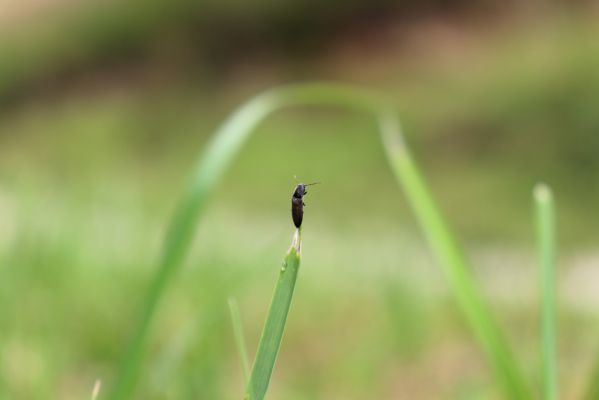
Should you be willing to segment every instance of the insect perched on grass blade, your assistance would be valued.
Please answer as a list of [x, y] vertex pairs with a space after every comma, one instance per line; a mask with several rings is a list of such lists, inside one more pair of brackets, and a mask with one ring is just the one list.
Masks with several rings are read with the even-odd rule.
[[305, 205], [303, 201], [303, 196], [307, 194], [306, 187], [312, 185], [318, 184], [321, 182], [316, 182], [308, 184], [299, 183], [296, 187], [292, 196], [292, 216], [294, 224], [297, 228], [300, 228], [303, 218], [303, 208]]

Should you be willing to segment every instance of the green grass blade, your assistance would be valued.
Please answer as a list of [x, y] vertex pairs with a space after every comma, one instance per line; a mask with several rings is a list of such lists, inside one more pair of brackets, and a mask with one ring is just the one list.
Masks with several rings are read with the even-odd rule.
[[170, 222], [163, 245], [162, 254], [158, 262], [157, 270], [150, 283], [144, 299], [138, 322], [121, 363], [115, 382], [110, 393], [110, 399], [123, 400], [131, 398], [145, 351], [152, 322], [161, 299], [169, 283], [182, 263], [191, 243], [197, 222], [213, 189], [220, 180], [230, 163], [241, 148], [258, 123], [271, 113], [279, 109], [294, 105], [309, 105], [326, 104], [365, 109], [377, 104], [376, 97], [369, 95], [367, 91], [339, 85], [321, 83], [286, 86], [268, 91], [254, 97], [231, 114], [217, 131], [201, 157], [184, 194]]
[[259, 344], [250, 379], [247, 386], [245, 399], [250, 400], [262, 400], [265, 396], [280, 347], [288, 313], [292, 299], [300, 263], [301, 235], [301, 230], [297, 229], [295, 234], [292, 245], [285, 257], [275, 289]]
[[152, 321], [159, 303], [169, 282], [182, 263], [192, 240], [195, 226], [210, 194], [224, 173], [229, 164], [257, 123], [265, 117], [276, 105], [272, 96], [261, 96], [242, 107], [228, 119], [216, 133], [200, 161], [184, 195], [170, 223], [163, 246], [163, 252], [158, 264], [158, 268], [147, 291], [138, 323], [119, 370], [116, 383], [111, 393], [111, 398], [115, 400], [129, 399], [136, 383]]
[[493, 320], [489, 310], [478, 290], [468, 264], [459, 247], [455, 238], [447, 226], [427, 187], [423, 178], [403, 142], [398, 122], [393, 113], [382, 114], [380, 123], [386, 150], [392, 170], [403, 189], [414, 212], [449, 282], [451, 288], [470, 326], [483, 349], [496, 376], [510, 399], [530, 400], [531, 396], [517, 365], [498, 327]]
[[556, 337], [555, 304], [556, 281], [555, 272], [555, 227], [553, 197], [550, 188], [543, 184], [538, 184], [535, 188], [533, 194], [535, 206], [536, 228], [541, 281], [541, 358], [542, 400], [556, 400], [558, 396], [558, 390], [556, 366]]
[[241, 364], [242, 371], [244, 376], [244, 384], [248, 383], [250, 371], [249, 370], [249, 361], [247, 353], [247, 348], [245, 342], [242, 323], [239, 308], [237, 302], [234, 298], [229, 298], [228, 303], [231, 317], [235, 340], [239, 355]]
[[381, 130], [391, 167], [403, 187], [426, 234], [442, 265], [460, 305], [484, 350], [498, 378], [512, 399], [527, 398], [524, 382], [486, 307], [477, 291], [468, 267], [426, 187], [402, 140], [401, 133], [397, 127], [397, 118], [386, 100], [378, 94], [355, 87], [328, 83], [309, 83], [280, 87], [263, 93], [251, 99], [230, 116], [217, 131], [200, 160], [187, 189], [172, 219], [164, 242], [162, 255], [145, 297], [139, 321], [118, 373], [116, 382], [111, 393], [113, 399], [119, 400], [131, 398], [147, 343], [149, 332], [158, 306], [168, 284], [180, 266], [190, 245], [196, 224], [212, 191], [257, 124], [274, 111], [291, 106], [324, 105], [343, 107], [371, 114], [381, 121]]
[[92, 391], [91, 398], [91, 400], [96, 400], [98, 397], [101, 387], [101, 381], [98, 379], [97, 379], [94, 384]]

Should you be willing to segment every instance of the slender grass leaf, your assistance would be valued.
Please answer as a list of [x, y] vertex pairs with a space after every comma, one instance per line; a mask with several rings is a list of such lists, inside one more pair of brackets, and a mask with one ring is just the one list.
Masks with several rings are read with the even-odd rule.
[[249, 366], [249, 359], [247, 353], [247, 348], [245, 342], [242, 323], [239, 308], [236, 300], [231, 297], [228, 301], [229, 309], [231, 317], [232, 323], [235, 339], [237, 349], [239, 354], [241, 366], [244, 378], [244, 384], [248, 383], [250, 371]]
[[533, 195], [535, 206], [536, 229], [538, 245], [538, 252], [541, 281], [541, 362], [542, 396], [543, 400], [556, 400], [558, 396], [558, 389], [556, 367], [556, 343], [555, 298], [556, 285], [555, 268], [555, 230], [553, 197], [550, 188], [543, 184], [538, 184], [534, 189]]
[[391, 111], [381, 115], [380, 126], [391, 167], [398, 181], [403, 188], [410, 204], [449, 282], [450, 286], [478, 341], [482, 347], [495, 374], [509, 398], [527, 400], [531, 398], [530, 393], [515, 361], [498, 327], [493, 320], [489, 309], [478, 290], [467, 262], [454, 236], [450, 231], [408, 150], [401, 136], [398, 120]]
[[91, 400], [96, 400], [99, 394], [101, 387], [101, 380], [97, 379], [94, 384], [92, 391], [91, 398]]
[[291, 304], [300, 263], [301, 245], [301, 227], [295, 233], [292, 245], [285, 257], [280, 272], [261, 337], [246, 392], [246, 400], [262, 400], [266, 393], [270, 381], [281, 343], [288, 314]]

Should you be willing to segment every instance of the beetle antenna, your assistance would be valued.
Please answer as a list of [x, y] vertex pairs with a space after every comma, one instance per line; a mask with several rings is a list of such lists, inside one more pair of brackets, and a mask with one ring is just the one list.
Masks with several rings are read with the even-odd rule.
[[312, 185], [321, 184], [321, 182], [317, 181], [319, 182], [308, 183], [310, 184], [304, 184], [304, 186], [308, 186]]

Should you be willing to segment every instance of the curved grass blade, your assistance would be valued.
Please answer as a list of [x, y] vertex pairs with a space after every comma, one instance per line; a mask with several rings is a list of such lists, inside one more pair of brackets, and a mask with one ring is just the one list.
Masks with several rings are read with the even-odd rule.
[[169, 227], [156, 273], [146, 295], [141, 317], [120, 368], [117, 381], [111, 397], [118, 400], [130, 398], [139, 372], [139, 368], [147, 343], [148, 333], [158, 305], [167, 285], [182, 262], [191, 242], [195, 225], [211, 192], [222, 177], [226, 169], [258, 123], [271, 113], [288, 106], [328, 105], [347, 108], [372, 114], [379, 119], [381, 132], [391, 167], [404, 190], [420, 223], [448, 278], [451, 287], [475, 335], [485, 352], [498, 380], [512, 399], [529, 399], [524, 381], [486, 306], [477, 290], [468, 266], [425, 185], [402, 140], [396, 115], [389, 103], [381, 96], [370, 91], [343, 85], [324, 83], [310, 83], [285, 86], [268, 91], [253, 98], [233, 113], [217, 131], [202, 157]]
[[541, 357], [542, 400], [556, 400], [558, 396], [558, 389], [556, 367], [556, 343], [555, 298], [556, 285], [555, 270], [555, 230], [553, 198], [550, 188], [543, 184], [538, 184], [534, 189], [533, 193], [535, 208], [536, 225], [541, 283]]
[[111, 393], [111, 398], [117, 400], [129, 399], [136, 383], [143, 354], [147, 345], [148, 333], [158, 305], [169, 282], [182, 263], [191, 243], [196, 223], [210, 194], [229, 164], [257, 123], [265, 117], [277, 105], [276, 96], [264, 95], [242, 107], [227, 120], [217, 132], [199, 162], [195, 172], [170, 223], [164, 242], [162, 255], [158, 263], [158, 268], [147, 291], [140, 317], [118, 373], [116, 383]]
[[451, 288], [476, 338], [484, 351], [496, 377], [503, 387], [508, 398], [515, 399], [530, 400], [531, 396], [512, 354], [479, 291], [471, 273], [469, 265], [429, 191], [421, 174], [411, 157], [402, 139], [397, 118], [391, 113], [382, 115], [380, 123], [386, 150], [391, 167], [398, 181], [403, 188], [410, 204], [449, 282]]
[[378, 104], [375, 97], [367, 95], [365, 91], [332, 84], [322, 84], [318, 83], [288, 86], [268, 91], [256, 96], [238, 108], [223, 124], [216, 132], [199, 161], [186, 190], [169, 224], [157, 268], [146, 293], [139, 319], [118, 371], [116, 380], [109, 397], [115, 400], [124, 400], [130, 398], [137, 380], [142, 359], [146, 349], [149, 332], [158, 306], [168, 284], [182, 263], [191, 243], [197, 222], [213, 189], [220, 180], [232, 160], [244, 144], [258, 123], [271, 113], [279, 109], [294, 105], [328, 104], [358, 108], [366, 108], [374, 103]]
[[281, 343], [288, 313], [290, 308], [300, 263], [301, 247], [301, 227], [295, 231], [292, 244], [285, 257], [280, 272], [261, 337], [250, 377], [246, 390], [245, 400], [262, 400], [266, 393], [270, 381]]
[[247, 384], [249, 377], [249, 364], [247, 352], [247, 348], [245, 342], [242, 323], [239, 308], [236, 300], [231, 297], [228, 301], [229, 309], [231, 317], [235, 340], [239, 355], [243, 374], [244, 378], [244, 384]]

